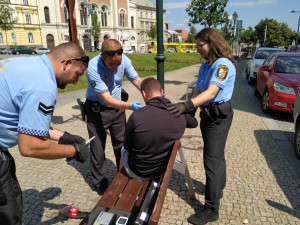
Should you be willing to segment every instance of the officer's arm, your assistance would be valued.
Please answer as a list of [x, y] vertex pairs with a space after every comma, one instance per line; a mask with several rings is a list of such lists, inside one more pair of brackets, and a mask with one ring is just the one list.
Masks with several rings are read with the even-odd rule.
[[214, 98], [220, 89], [219, 87], [213, 84], [210, 84], [208, 87], [208, 89], [204, 91], [195, 97], [190, 100], [193, 102], [194, 107], [198, 107], [209, 101]]
[[197, 96], [201, 93], [199, 90], [194, 90], [193, 94], [191, 98], [195, 98]]
[[43, 137], [36, 136], [20, 133], [19, 132], [18, 144], [19, 150], [22, 156], [26, 157], [30, 157], [42, 159], [52, 159], [69, 158], [74, 156], [75, 152], [75, 147], [72, 145], [65, 145], [57, 144]]
[[101, 98], [108, 106], [118, 109], [130, 109], [130, 103], [128, 102], [122, 101], [112, 97], [109, 92], [104, 92], [106, 93], [98, 94], [99, 98]]
[[142, 80], [139, 76], [138, 78], [132, 81], [132, 83], [139, 91], [141, 88], [141, 84]]
[[64, 133], [65, 132], [52, 127], [50, 127], [49, 132], [49, 139], [57, 141], [63, 136]]

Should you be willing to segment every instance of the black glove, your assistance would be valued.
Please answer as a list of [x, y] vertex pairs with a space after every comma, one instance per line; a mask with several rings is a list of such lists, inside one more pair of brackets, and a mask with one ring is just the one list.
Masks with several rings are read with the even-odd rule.
[[167, 110], [168, 110], [170, 114], [174, 115], [176, 118], [180, 116], [182, 114], [187, 112], [194, 107], [193, 103], [190, 99], [189, 101], [177, 103], [176, 104], [168, 103], [167, 106]]
[[63, 135], [60, 138], [58, 142], [58, 144], [73, 144], [77, 143], [83, 145], [85, 145], [85, 139], [84, 139], [81, 137], [77, 135], [73, 135], [65, 131]]
[[84, 145], [76, 143], [73, 144], [76, 150], [75, 155], [73, 157], [69, 158], [67, 158], [68, 161], [74, 159], [77, 161], [79, 161], [81, 163], [85, 162], [88, 156], [89, 150], [89, 149], [88, 145]]

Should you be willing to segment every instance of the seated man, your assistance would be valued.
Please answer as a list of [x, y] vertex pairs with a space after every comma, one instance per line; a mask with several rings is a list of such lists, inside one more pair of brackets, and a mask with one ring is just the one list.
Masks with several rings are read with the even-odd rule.
[[123, 164], [126, 171], [129, 176], [138, 179], [153, 179], [159, 177], [164, 173], [167, 166], [170, 154], [175, 140], [180, 139], [183, 135], [186, 127], [191, 128], [197, 127], [198, 121], [189, 114], [184, 114], [176, 118], [167, 111], [167, 104], [171, 102], [163, 96], [163, 91], [160, 84], [156, 79], [151, 77], [143, 80], [141, 84], [141, 90], [146, 106], [139, 109], [131, 114], [126, 125], [124, 141], [124, 146], [121, 151]]

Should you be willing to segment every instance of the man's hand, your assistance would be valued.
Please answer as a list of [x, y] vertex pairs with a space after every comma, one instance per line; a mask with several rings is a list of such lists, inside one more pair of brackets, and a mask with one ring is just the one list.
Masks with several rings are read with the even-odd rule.
[[133, 101], [135, 102], [130, 103], [130, 106], [131, 110], [135, 111], [144, 106], [141, 105], [141, 102], [137, 101]]
[[176, 104], [168, 103], [167, 106], [167, 110], [168, 110], [170, 114], [174, 115], [176, 118], [180, 116], [182, 114], [187, 112], [194, 107], [193, 103], [190, 99], [189, 101], [177, 103]]
[[77, 143], [72, 144], [74, 145], [76, 151], [74, 156], [70, 158], [67, 158], [68, 161], [72, 159], [76, 159], [75, 160], [80, 162], [81, 163], [85, 162], [88, 156], [89, 150], [89, 149], [88, 145], [79, 144]]
[[85, 139], [84, 139], [81, 137], [77, 135], [73, 135], [65, 131], [63, 135], [60, 138], [58, 142], [58, 144], [73, 144], [77, 143], [83, 145], [85, 144]]

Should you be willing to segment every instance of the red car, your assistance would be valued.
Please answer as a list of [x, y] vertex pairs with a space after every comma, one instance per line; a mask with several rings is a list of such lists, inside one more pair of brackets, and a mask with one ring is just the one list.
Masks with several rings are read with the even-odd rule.
[[262, 66], [258, 70], [254, 94], [262, 96], [262, 110], [267, 113], [272, 109], [288, 113], [293, 113], [293, 110], [296, 97], [300, 88], [300, 53], [276, 53], [269, 56], [264, 62]]

